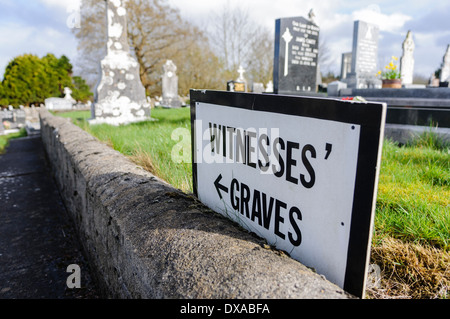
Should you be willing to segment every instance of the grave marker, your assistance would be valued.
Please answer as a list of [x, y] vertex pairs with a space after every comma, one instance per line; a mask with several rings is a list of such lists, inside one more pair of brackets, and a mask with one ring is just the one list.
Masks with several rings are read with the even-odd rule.
[[4, 133], [5, 127], [4, 129], [3, 122], [3, 117], [2, 113], [3, 113], [1, 109], [0, 110], [0, 135], [3, 135]]
[[443, 59], [440, 76], [440, 86], [449, 86], [450, 78], [450, 43], [447, 47], [446, 52], [443, 57]]
[[337, 100], [263, 94], [249, 94], [228, 92], [191, 90], [191, 111], [194, 193], [204, 204], [267, 240], [269, 244], [288, 252], [291, 257], [305, 264], [354, 295], [363, 296], [372, 230], [386, 105], [379, 103], [355, 103]]
[[127, 19], [126, 4], [127, 0], [106, 0], [107, 34], [107, 55], [100, 61], [101, 71], [101, 77], [95, 89], [94, 103], [91, 110], [92, 117], [89, 121], [90, 124], [98, 124], [105, 123], [113, 125], [125, 124], [142, 121], [150, 119], [150, 106], [147, 101], [144, 87], [141, 82], [140, 78], [139, 65], [135, 58], [131, 55], [127, 35]]
[[182, 106], [181, 102], [178, 95], [178, 77], [176, 74], [177, 67], [172, 60], [167, 60], [163, 67], [164, 73], [162, 79], [162, 98], [161, 105], [165, 107], [174, 108], [178, 108]]
[[354, 22], [353, 42], [351, 64], [352, 62], [351, 73], [347, 73], [347, 77], [345, 80], [349, 88], [381, 88], [381, 81], [376, 78], [377, 68], [378, 43], [379, 33], [379, 27], [373, 24], [358, 20]]
[[411, 31], [408, 31], [407, 35], [402, 45], [403, 52], [402, 56], [400, 60], [400, 68], [402, 83], [404, 85], [408, 85], [413, 83], [414, 59], [414, 51], [415, 45], [413, 40]]
[[301, 17], [294, 17], [290, 18], [276, 19], [275, 35], [274, 73], [273, 77], [274, 93], [279, 94], [301, 94], [305, 92], [316, 92], [317, 78], [319, 27], [311, 21]]

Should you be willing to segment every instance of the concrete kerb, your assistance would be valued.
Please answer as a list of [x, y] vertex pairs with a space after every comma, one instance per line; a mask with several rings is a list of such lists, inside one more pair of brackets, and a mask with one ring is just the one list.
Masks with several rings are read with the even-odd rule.
[[105, 298], [194, 298], [198, 299], [265, 298], [337, 298], [354, 298], [337, 286], [298, 262], [278, 251], [271, 249], [264, 242], [220, 215], [210, 210], [193, 197], [183, 193], [134, 164], [121, 154], [102, 143], [66, 119], [53, 116], [45, 109], [40, 109], [41, 134], [56, 181], [66, 206], [73, 220]]

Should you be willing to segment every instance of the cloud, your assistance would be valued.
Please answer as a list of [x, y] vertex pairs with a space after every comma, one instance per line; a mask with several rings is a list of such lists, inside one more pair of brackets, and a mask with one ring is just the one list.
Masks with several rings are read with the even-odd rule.
[[40, 0], [41, 3], [49, 7], [57, 8], [66, 10], [66, 12], [70, 12], [75, 8], [79, 8], [81, 5], [81, 0]]
[[381, 31], [392, 32], [397, 32], [401, 30], [404, 26], [406, 22], [412, 20], [412, 17], [401, 13], [396, 13], [388, 14], [382, 13], [380, 8], [377, 4], [372, 4], [360, 10], [353, 11], [351, 15], [353, 20], [361, 20], [370, 23], [378, 25]]
[[67, 24], [67, 19], [70, 14], [65, 12], [66, 7], [59, 0], [57, 5], [56, 1], [46, 0], [40, 0], [40, 2], [17, 0], [13, 1], [7, 0], [0, 0], [2, 7], [0, 14], [0, 48], [0, 79], [2, 78], [6, 65], [15, 57], [27, 53], [35, 54], [41, 57], [48, 53], [54, 53], [56, 56], [67, 55], [73, 64], [76, 56], [76, 42], [75, 38]]
[[432, 11], [422, 16], [418, 16], [416, 19], [408, 21], [405, 26], [408, 30], [424, 33], [442, 32], [449, 31], [450, 27], [449, 21], [450, 15], [450, 3], [447, 3], [446, 5], [434, 7]]

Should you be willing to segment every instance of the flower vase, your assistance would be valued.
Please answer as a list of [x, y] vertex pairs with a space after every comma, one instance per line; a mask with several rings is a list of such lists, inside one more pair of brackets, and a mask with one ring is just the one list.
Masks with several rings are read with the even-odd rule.
[[402, 83], [401, 79], [383, 79], [382, 82], [382, 88], [400, 88], [402, 87]]

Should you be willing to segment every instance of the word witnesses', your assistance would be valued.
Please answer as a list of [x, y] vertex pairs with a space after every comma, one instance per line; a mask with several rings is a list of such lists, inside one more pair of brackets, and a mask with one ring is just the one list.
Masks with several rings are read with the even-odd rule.
[[[259, 170], [263, 173], [270, 173], [279, 178], [283, 178], [290, 183], [301, 185], [306, 188], [312, 188], [315, 183], [315, 172], [311, 161], [316, 158], [316, 150], [313, 145], [309, 144], [301, 145], [299, 142], [286, 140], [276, 134], [268, 134], [264, 132], [257, 133], [254, 129], [245, 129], [209, 123], [210, 143], [206, 146], [211, 148], [211, 153], [217, 155], [222, 156], [222, 160], [228, 163], [240, 163]], [[297, 165], [302, 165], [305, 171], [298, 174], [294, 174], [293, 170]], [[294, 157], [294, 152], [299, 154], [299, 158]]]

